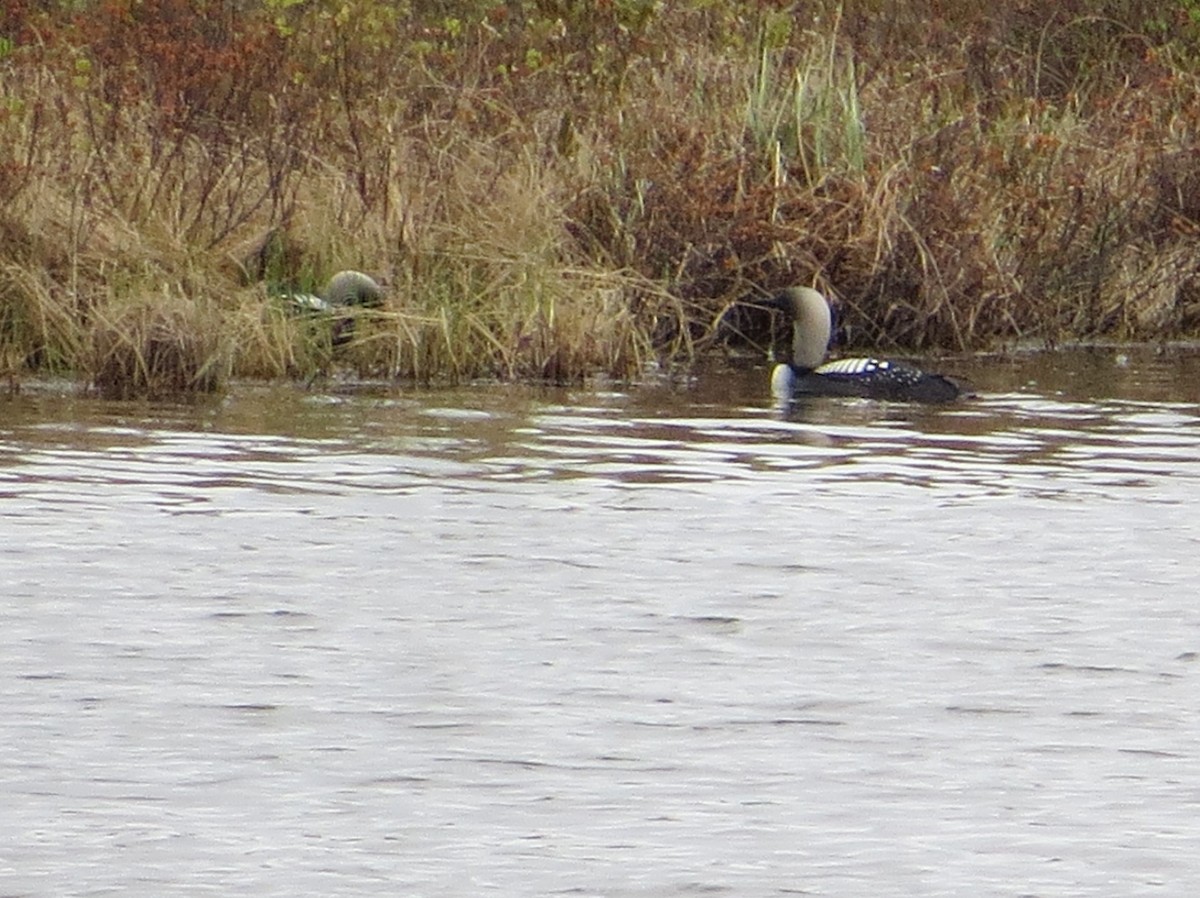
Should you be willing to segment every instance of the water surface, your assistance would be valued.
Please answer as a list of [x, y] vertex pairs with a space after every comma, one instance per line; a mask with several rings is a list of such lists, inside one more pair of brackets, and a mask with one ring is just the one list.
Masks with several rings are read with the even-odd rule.
[[781, 420], [768, 407], [763, 371], [711, 371], [688, 382], [608, 391], [489, 386], [440, 391], [242, 386], [207, 405], [106, 404], [37, 389], [0, 402], [0, 697], [0, 895], [812, 895], [849, 896], [1186, 895], [1200, 886], [1200, 712], [1196, 701], [1200, 622], [1195, 586], [1200, 535], [1200, 354], [1105, 349], [962, 362], [984, 393], [979, 401], [940, 409], [822, 399]]

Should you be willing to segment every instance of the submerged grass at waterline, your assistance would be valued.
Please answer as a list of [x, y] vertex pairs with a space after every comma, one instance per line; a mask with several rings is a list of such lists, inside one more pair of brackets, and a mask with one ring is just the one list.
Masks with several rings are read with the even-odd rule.
[[[576, 380], [598, 373], [632, 379], [652, 364], [684, 364], [742, 322], [762, 340], [764, 322], [724, 314], [740, 298], [794, 283], [811, 284], [839, 301], [842, 344], [917, 351], [974, 349], [1016, 339], [1170, 339], [1200, 332], [1200, 173], [1195, 152], [1200, 116], [1200, 5], [1100, 0], [985, 10], [964, 2], [573, 3], [472, 0], [452, 6], [433, 2], [160, 0], [33, 4], [0, 0], [0, 372], [13, 383], [29, 372], [68, 372], [114, 396], [216, 390], [227, 377], [305, 377], [343, 367], [360, 375], [432, 381], [478, 378]], [[297, 314], [286, 295], [317, 290], [335, 270], [368, 271], [386, 286], [382, 307], [350, 310], [353, 338], [343, 342], [331, 316]]]

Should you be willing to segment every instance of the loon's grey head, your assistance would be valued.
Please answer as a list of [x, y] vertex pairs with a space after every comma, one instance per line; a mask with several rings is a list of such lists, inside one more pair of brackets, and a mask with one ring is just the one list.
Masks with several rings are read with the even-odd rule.
[[780, 292], [764, 303], [767, 307], [777, 309], [789, 316], [792, 322], [793, 331], [791, 363], [798, 368], [808, 370], [818, 367], [825, 359], [832, 332], [832, 319], [829, 305], [824, 296], [814, 289], [806, 287], [790, 287]]
[[324, 301], [331, 307], [361, 306], [368, 307], [378, 306], [382, 303], [383, 291], [380, 285], [371, 277], [359, 271], [345, 270], [333, 275], [322, 294]]

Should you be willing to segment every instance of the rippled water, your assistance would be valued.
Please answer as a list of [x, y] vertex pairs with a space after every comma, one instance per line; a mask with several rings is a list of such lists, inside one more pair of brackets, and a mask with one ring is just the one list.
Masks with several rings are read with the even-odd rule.
[[0, 895], [551, 895], [1114, 896], [1195, 894], [1200, 883], [1200, 712], [1197, 708], [1200, 354], [1102, 351], [975, 362], [980, 401], [943, 409], [818, 400], [784, 421], [770, 413], [762, 371], [710, 373], [691, 384], [606, 392], [489, 387], [458, 391], [237, 389], [221, 402], [196, 407], [98, 403], [37, 390], [0, 402], [0, 653]]

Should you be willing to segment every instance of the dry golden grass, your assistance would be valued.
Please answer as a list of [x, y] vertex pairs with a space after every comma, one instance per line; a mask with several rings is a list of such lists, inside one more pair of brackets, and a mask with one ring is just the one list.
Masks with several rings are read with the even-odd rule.
[[[0, 8], [0, 144], [0, 375], [72, 371], [106, 393], [125, 395], [218, 389], [225, 376], [307, 378], [339, 366], [364, 375], [430, 382], [476, 378], [576, 380], [598, 373], [633, 379], [651, 362], [685, 363], [710, 343], [724, 312], [741, 297], [792, 283], [812, 283], [839, 300], [845, 342], [918, 350], [976, 348], [1011, 339], [1172, 338], [1200, 331], [1200, 183], [1193, 150], [1200, 124], [1200, 42], [1186, 24], [1191, 3], [1069, 3], [984, 15], [971, 3], [686, 4], [666, 11], [646, 2], [582, 7], [471, 1], [457, 20], [356, 0], [341, 19], [326, 4], [225, 6], [208, 0], [145, 0], [123, 20], [59, 9], [13, 18], [24, 7], [11, 0]], [[330, 318], [290, 313], [282, 293], [318, 290], [330, 273], [361, 269], [386, 284], [384, 308], [353, 310], [353, 340], [336, 346]], [[198, 52], [237, 69], [191, 65]]]
[[99, 314], [92, 330], [91, 357], [88, 366], [96, 389], [104, 396], [111, 398], [142, 396], [157, 398], [216, 391], [228, 372], [228, 352], [220, 319], [208, 305], [162, 295], [125, 303], [119, 309], [109, 305]]

